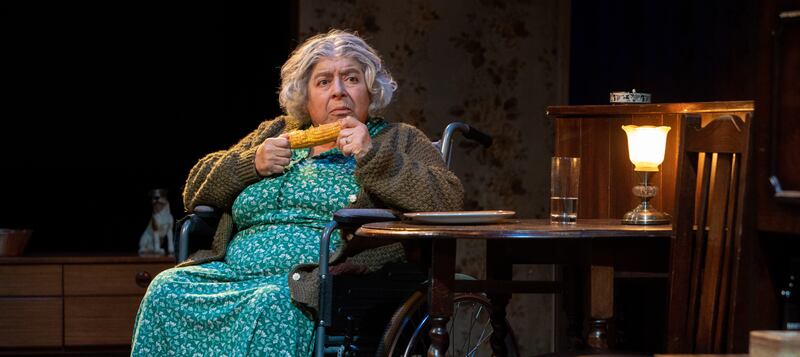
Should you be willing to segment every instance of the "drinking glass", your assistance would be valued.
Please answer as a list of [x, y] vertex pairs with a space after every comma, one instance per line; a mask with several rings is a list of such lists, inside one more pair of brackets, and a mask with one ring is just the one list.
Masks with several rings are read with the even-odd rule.
[[580, 167], [580, 158], [570, 157], [553, 157], [551, 161], [551, 188], [550, 211], [550, 222], [557, 224], [575, 224], [577, 221], [577, 213]]

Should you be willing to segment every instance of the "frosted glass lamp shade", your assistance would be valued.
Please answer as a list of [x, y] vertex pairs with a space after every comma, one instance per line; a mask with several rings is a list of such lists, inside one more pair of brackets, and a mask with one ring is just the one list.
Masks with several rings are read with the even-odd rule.
[[657, 172], [659, 165], [663, 162], [664, 158], [667, 134], [671, 128], [667, 126], [647, 126], [625, 125], [621, 128], [626, 132], [628, 143], [629, 158], [635, 166], [635, 171], [646, 172]]

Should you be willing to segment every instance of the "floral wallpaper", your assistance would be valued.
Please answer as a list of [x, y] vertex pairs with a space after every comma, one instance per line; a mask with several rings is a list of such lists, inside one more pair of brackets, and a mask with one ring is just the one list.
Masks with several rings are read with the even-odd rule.
[[[545, 116], [546, 106], [566, 103], [567, 63], [569, 2], [554, 0], [522, 0], [512, 1], [490, 0], [411, 0], [400, 2], [360, 0], [301, 0], [299, 4], [299, 40], [331, 28], [355, 30], [379, 51], [399, 86], [396, 98], [384, 114], [388, 120], [402, 121], [419, 127], [434, 140], [439, 139], [446, 124], [455, 121], [462, 121], [492, 135], [495, 143], [487, 149], [458, 137], [453, 151], [453, 169], [462, 180], [466, 190], [466, 210], [509, 209], [517, 212], [517, 217], [544, 218], [549, 207], [549, 161], [553, 151], [554, 126]], [[553, 296], [522, 294], [513, 296], [509, 309], [510, 321], [520, 341], [522, 356], [553, 351]], [[485, 248], [481, 242], [460, 242], [458, 261], [462, 272], [479, 277], [484, 273], [483, 259]], [[553, 266], [517, 266], [514, 279], [552, 279]]]

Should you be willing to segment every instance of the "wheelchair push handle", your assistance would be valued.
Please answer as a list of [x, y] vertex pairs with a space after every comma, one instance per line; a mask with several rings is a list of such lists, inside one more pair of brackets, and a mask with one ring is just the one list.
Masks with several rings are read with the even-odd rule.
[[493, 138], [489, 135], [469, 125], [465, 124], [466, 126], [466, 130], [463, 135], [464, 137], [477, 142], [487, 148], [491, 146], [493, 142]]
[[203, 244], [211, 242], [221, 215], [221, 212], [214, 207], [201, 205], [196, 207], [186, 216], [178, 220], [176, 227], [177, 232], [176, 259], [178, 263], [185, 261], [189, 257], [190, 249], [190, 244], [196, 248], [203, 247]]
[[460, 131], [465, 138], [475, 141], [488, 148], [492, 145], [493, 141], [491, 136], [479, 130], [474, 127], [462, 122], [452, 122], [446, 128], [443, 137], [443, 141], [448, 142], [452, 140], [452, 136], [455, 131]]
[[446, 127], [441, 142], [440, 151], [448, 169], [451, 167], [451, 152], [453, 140], [453, 132], [460, 131], [464, 137], [478, 142], [482, 145], [488, 148], [492, 143], [492, 137], [482, 132], [467, 124], [460, 122], [453, 122]]

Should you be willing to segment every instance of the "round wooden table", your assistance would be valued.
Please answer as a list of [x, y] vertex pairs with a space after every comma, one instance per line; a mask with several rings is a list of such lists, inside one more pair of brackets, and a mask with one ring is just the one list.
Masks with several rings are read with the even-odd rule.
[[[604, 332], [608, 321], [613, 317], [613, 280], [615, 267], [666, 276], [670, 238], [673, 231], [671, 225], [649, 226], [622, 225], [619, 220], [597, 219], [580, 219], [577, 224], [564, 225], [550, 224], [547, 220], [511, 219], [491, 224], [465, 225], [441, 225], [421, 224], [410, 221], [383, 222], [366, 224], [356, 231], [356, 236], [384, 240], [418, 240], [429, 241], [431, 245], [431, 278], [429, 287], [431, 328], [430, 333], [432, 343], [427, 356], [445, 356], [448, 346], [449, 336], [446, 326], [453, 312], [452, 301], [454, 292], [485, 292], [492, 302], [497, 324], [493, 323], [492, 344], [496, 351], [503, 348], [502, 342], [505, 337], [505, 308], [512, 293], [560, 293], [558, 281], [511, 281], [512, 264], [578, 264], [590, 267], [589, 311], [587, 315], [592, 319], [593, 329], [588, 333], [587, 343], [598, 351], [608, 347]], [[486, 280], [454, 280], [457, 239], [478, 239], [487, 241], [486, 268]]]

